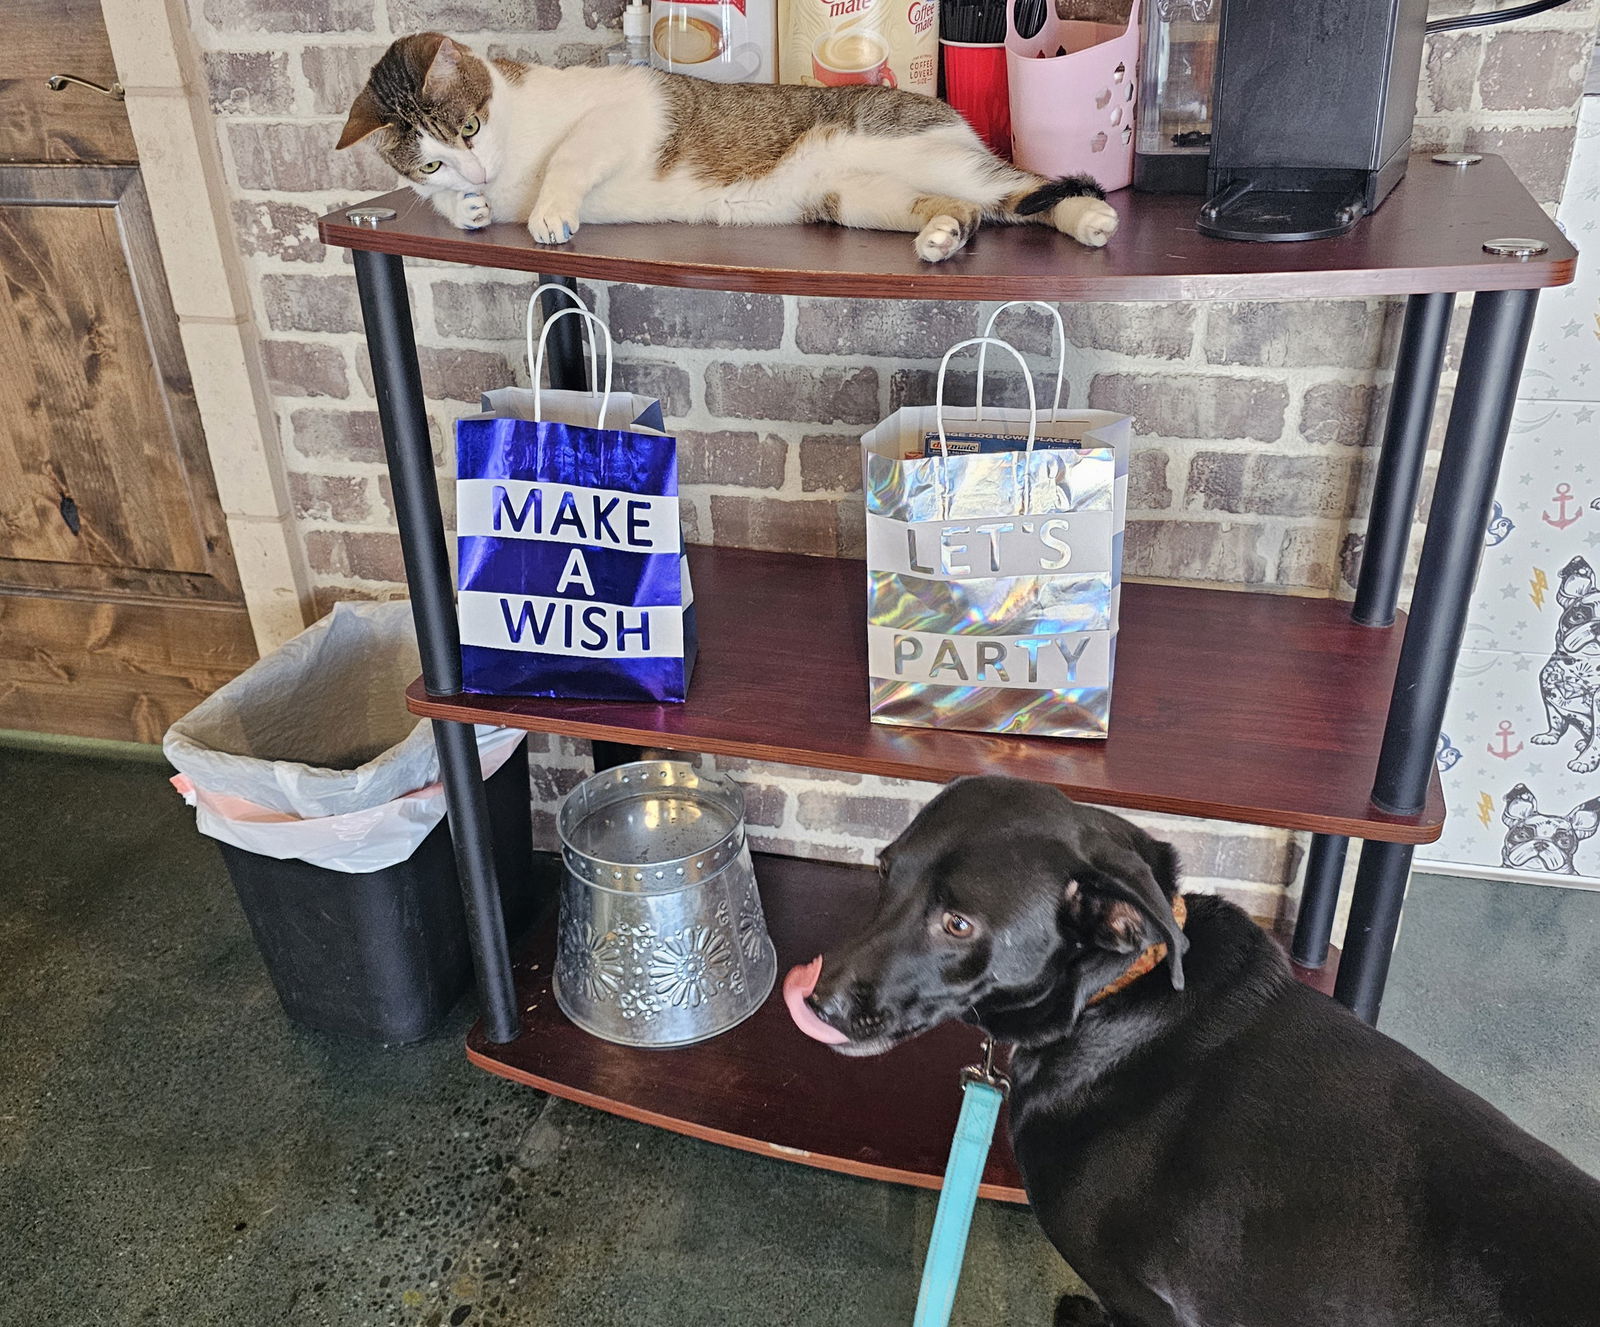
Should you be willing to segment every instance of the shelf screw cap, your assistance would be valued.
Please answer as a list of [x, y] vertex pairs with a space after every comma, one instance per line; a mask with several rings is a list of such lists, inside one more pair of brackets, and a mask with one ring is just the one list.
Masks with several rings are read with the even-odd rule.
[[1503, 237], [1485, 241], [1482, 247], [1485, 252], [1495, 255], [1524, 259], [1548, 252], [1549, 244], [1539, 239], [1521, 237]]

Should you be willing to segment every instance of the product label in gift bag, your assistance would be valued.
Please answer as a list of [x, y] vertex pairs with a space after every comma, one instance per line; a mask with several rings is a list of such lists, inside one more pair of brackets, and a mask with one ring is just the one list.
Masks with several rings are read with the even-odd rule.
[[[910, 452], [906, 459], [947, 455], [953, 456], [1023, 450], [1026, 446], [1026, 438], [1010, 434], [994, 433], [948, 432], [942, 440], [938, 431], [928, 431], [924, 435], [920, 449]], [[1038, 449], [1081, 449], [1083, 441], [1071, 439], [1037, 439], [1035, 445]]]

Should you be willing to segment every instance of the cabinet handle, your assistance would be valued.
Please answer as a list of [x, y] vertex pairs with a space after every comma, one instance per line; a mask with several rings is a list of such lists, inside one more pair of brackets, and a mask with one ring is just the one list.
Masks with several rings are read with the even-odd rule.
[[75, 84], [100, 93], [118, 101], [125, 100], [125, 90], [121, 82], [114, 82], [107, 87], [72, 75], [52, 74], [47, 78], [47, 84], [51, 90], [59, 92], [65, 90], [69, 84]]

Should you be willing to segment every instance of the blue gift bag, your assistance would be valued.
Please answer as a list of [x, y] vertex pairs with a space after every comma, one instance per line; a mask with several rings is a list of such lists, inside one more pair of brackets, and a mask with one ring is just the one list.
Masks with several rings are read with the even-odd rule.
[[[608, 334], [604, 392], [506, 391], [486, 395], [486, 413], [457, 423], [458, 608], [465, 692], [499, 695], [681, 702], [685, 698], [696, 649], [696, 623], [679, 511], [676, 440], [661, 433], [659, 403], [611, 390]], [[593, 320], [586, 310], [564, 309], [547, 320], [532, 362], [535, 384], [549, 325], [568, 313]], [[607, 415], [630, 421], [625, 428], [607, 427]]]

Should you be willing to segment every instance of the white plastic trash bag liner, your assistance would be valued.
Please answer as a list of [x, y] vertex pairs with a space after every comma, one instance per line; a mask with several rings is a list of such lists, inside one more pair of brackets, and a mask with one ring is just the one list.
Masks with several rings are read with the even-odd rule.
[[[182, 773], [171, 781], [195, 812], [199, 833], [275, 860], [296, 859], [336, 872], [361, 873], [381, 870], [408, 860], [445, 816], [447, 807], [442, 783], [436, 782], [375, 807], [335, 816], [301, 819], [234, 797], [201, 789]], [[484, 778], [496, 772], [514, 752], [523, 734], [516, 729], [480, 728], [479, 749]]]
[[[421, 671], [409, 607], [406, 603], [338, 603], [332, 613], [260, 660], [173, 725], [164, 738], [164, 753], [180, 774], [174, 783], [198, 811], [200, 831], [254, 852], [350, 872], [380, 869], [407, 859], [445, 812], [437, 755], [428, 722], [406, 712], [403, 690]], [[486, 775], [503, 765], [523, 736], [519, 730], [478, 726], [477, 740]]]

